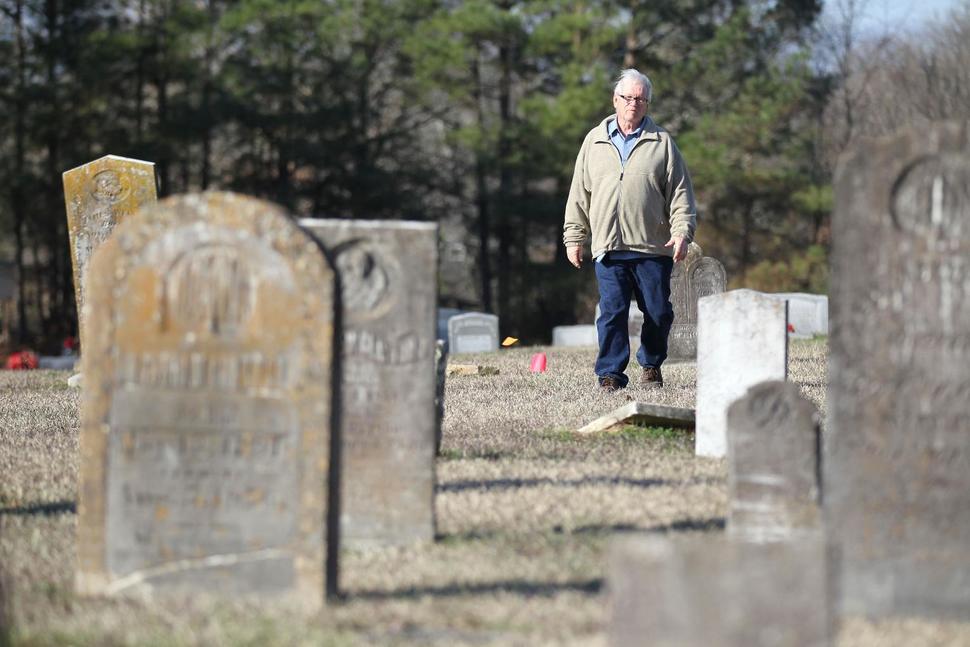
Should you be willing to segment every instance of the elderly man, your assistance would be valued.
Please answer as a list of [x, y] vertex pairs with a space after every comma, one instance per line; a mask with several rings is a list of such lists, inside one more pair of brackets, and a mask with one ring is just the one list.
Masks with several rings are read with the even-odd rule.
[[634, 68], [621, 72], [613, 92], [614, 115], [607, 117], [586, 135], [577, 158], [565, 214], [564, 241], [569, 261], [579, 269], [582, 264], [582, 247], [589, 238], [600, 297], [600, 314], [597, 322], [599, 353], [594, 369], [601, 389], [611, 392], [625, 387], [629, 381], [624, 372], [629, 361], [628, 317], [632, 294], [644, 316], [637, 359], [643, 370], [639, 384], [646, 387], [663, 387], [661, 368], [667, 354], [667, 339], [674, 315], [670, 299], [670, 280], [673, 263], [684, 259], [696, 228], [695, 198], [685, 162], [670, 135], [646, 115], [652, 96], [651, 80]]

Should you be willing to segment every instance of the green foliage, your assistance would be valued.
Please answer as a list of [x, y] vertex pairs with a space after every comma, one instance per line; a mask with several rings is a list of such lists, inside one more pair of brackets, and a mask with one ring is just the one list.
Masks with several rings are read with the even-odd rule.
[[627, 442], [659, 444], [664, 451], [677, 451], [692, 450], [694, 436], [692, 430], [681, 428], [657, 426], [645, 426], [633, 424], [624, 426], [615, 432], [610, 432]]
[[734, 281], [770, 282], [786, 289], [825, 284], [811, 245], [824, 245], [831, 199], [827, 169], [815, 152], [825, 88], [807, 62], [805, 37], [820, 9], [814, 0], [769, 3], [680, 0], [661, 3], [602, 0], [324, 0], [162, 0], [53, 3], [0, 0], [7, 28], [0, 30], [0, 108], [11, 117], [0, 122], [0, 257], [25, 263], [23, 324], [50, 351], [77, 325], [59, 173], [107, 153], [154, 160], [163, 195], [208, 188], [230, 189], [278, 201], [299, 216], [438, 220], [460, 229], [474, 268], [474, 287], [442, 299], [500, 313], [503, 331], [528, 342], [546, 339], [553, 325], [588, 320], [589, 271], [575, 272], [565, 262], [560, 240], [563, 204], [580, 142], [587, 130], [611, 111], [610, 86], [619, 69], [632, 64], [650, 75], [655, 84], [654, 118], [675, 136], [691, 171], [700, 206], [699, 240], [707, 253], [722, 259]]
[[819, 245], [813, 245], [800, 253], [793, 253], [788, 259], [773, 262], [765, 260], [757, 264], [748, 271], [744, 279], [745, 287], [766, 292], [806, 292], [820, 294], [826, 294], [828, 290], [828, 263], [826, 249]]

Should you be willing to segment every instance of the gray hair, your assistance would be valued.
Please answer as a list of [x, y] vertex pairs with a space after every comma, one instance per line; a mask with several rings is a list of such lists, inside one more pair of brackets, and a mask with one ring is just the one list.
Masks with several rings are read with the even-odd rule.
[[648, 77], [637, 70], [632, 68], [628, 68], [621, 71], [614, 86], [614, 95], [620, 94], [620, 87], [627, 82], [631, 82], [643, 87], [645, 92], [645, 97], [648, 103], [652, 100], [652, 84]]

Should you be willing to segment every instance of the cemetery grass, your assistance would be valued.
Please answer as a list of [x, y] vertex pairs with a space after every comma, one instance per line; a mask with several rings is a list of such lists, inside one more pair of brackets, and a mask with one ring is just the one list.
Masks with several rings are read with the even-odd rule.
[[[605, 645], [609, 603], [604, 581], [605, 556], [615, 533], [644, 532], [680, 535], [723, 532], [727, 507], [725, 462], [693, 457], [691, 435], [679, 429], [627, 426], [618, 431], [584, 436], [573, 430], [632, 399], [682, 407], [694, 407], [696, 369], [691, 363], [664, 366], [665, 389], [650, 391], [635, 386], [612, 394], [597, 391], [591, 370], [594, 354], [590, 349], [520, 348], [489, 354], [457, 356], [452, 360], [496, 367], [499, 374], [447, 378], [443, 448], [437, 463], [437, 540], [431, 545], [342, 554], [341, 585], [346, 597], [314, 615], [285, 603], [172, 597], [162, 600], [82, 598], [73, 593], [78, 463], [78, 391], [66, 389], [67, 372], [0, 372], [0, 645], [466, 645]], [[909, 621], [879, 624], [852, 619], [842, 628], [839, 645], [897, 645], [970, 644], [970, 625]], [[790, 379], [825, 413], [825, 339], [793, 342], [789, 362]], [[538, 349], [548, 353], [548, 372], [539, 375], [528, 372], [529, 356]]]

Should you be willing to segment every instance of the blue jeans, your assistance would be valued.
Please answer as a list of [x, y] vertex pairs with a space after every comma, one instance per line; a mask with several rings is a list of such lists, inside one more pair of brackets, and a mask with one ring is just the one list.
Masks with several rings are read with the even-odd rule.
[[596, 322], [599, 341], [599, 352], [595, 366], [595, 373], [600, 378], [608, 376], [616, 378], [624, 388], [629, 381], [624, 371], [629, 361], [630, 351], [628, 318], [632, 295], [645, 317], [640, 334], [641, 344], [636, 358], [642, 367], [660, 367], [667, 356], [667, 339], [673, 319], [673, 309], [670, 299], [670, 280], [674, 259], [664, 256], [653, 256], [633, 259], [611, 260], [608, 255], [600, 262], [594, 262], [600, 297], [600, 315]]

